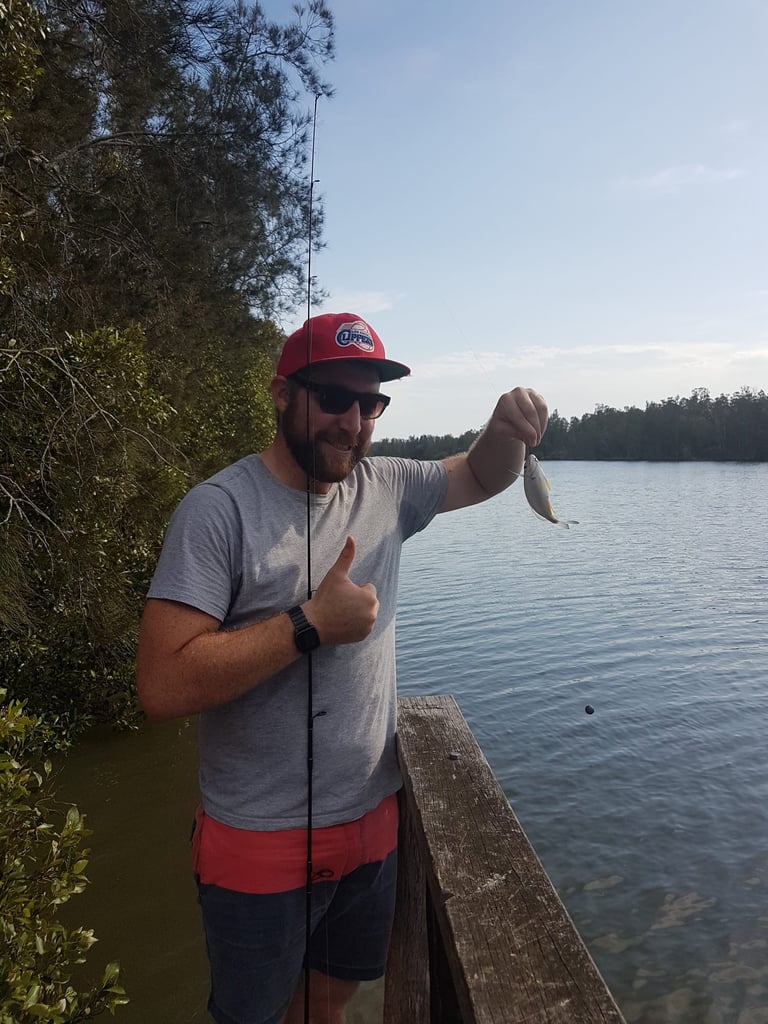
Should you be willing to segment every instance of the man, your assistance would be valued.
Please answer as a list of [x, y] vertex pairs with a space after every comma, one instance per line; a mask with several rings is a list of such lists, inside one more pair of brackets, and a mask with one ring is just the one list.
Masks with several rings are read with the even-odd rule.
[[510, 485], [521, 472], [526, 444], [537, 446], [547, 425], [547, 405], [533, 390], [518, 388], [500, 398], [490, 421], [469, 453], [434, 462], [367, 457], [375, 420], [389, 404], [379, 384], [409, 374], [409, 368], [388, 358], [376, 332], [354, 313], [315, 316], [286, 340], [270, 389], [279, 420], [274, 442], [259, 454], [246, 457], [190, 491], [171, 520], [142, 621], [137, 668], [139, 696], [148, 717], [160, 719], [200, 713], [200, 779], [202, 799], [192, 844], [211, 971], [210, 1013], [218, 1024], [299, 1024], [304, 1018], [306, 828], [308, 787], [307, 742], [308, 674], [311, 670], [313, 736], [312, 815], [312, 904], [309, 955], [311, 1024], [338, 1024], [359, 982], [382, 976], [393, 911], [399, 777], [395, 751], [395, 603], [401, 544], [437, 514], [482, 501]]

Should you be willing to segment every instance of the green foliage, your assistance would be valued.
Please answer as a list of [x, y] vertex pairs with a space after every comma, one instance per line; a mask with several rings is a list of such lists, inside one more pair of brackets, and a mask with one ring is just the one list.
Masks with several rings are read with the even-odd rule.
[[721, 395], [713, 400], [706, 389], [695, 389], [689, 398], [676, 397], [646, 404], [645, 410], [630, 408], [619, 410], [600, 405], [591, 413], [571, 420], [562, 436], [561, 453], [551, 456], [547, 450], [549, 430], [542, 445], [542, 457], [561, 457], [575, 459], [603, 459], [669, 461], [705, 460], [716, 461], [768, 461], [768, 394], [743, 388], [733, 396]]
[[[274, 427], [268, 384], [281, 338], [270, 318], [302, 292], [308, 230], [307, 130], [311, 119], [301, 95], [325, 91], [317, 67], [333, 55], [332, 17], [322, 0], [294, 9], [285, 25], [268, 20], [259, 5], [227, 0], [59, 0], [52, 4], [0, 1], [5, 61], [0, 68], [0, 106], [5, 106], [0, 167], [0, 608], [0, 675], [11, 692], [70, 736], [94, 720], [128, 721], [134, 712], [133, 665], [137, 623], [168, 515], [189, 485], [271, 440]], [[322, 209], [316, 202], [313, 238], [319, 239]]]
[[16, 273], [13, 265], [7, 256], [0, 256], [0, 294], [9, 294], [13, 287], [16, 281]]
[[[272, 353], [278, 349], [282, 339], [274, 325], [265, 322], [258, 325], [242, 324], [239, 331], [234, 331], [224, 352], [220, 338], [214, 335], [198, 343], [187, 353], [185, 373], [179, 374], [178, 364], [166, 363], [158, 369], [168, 377], [158, 384], [171, 398], [178, 412], [167, 431], [184, 461], [192, 481], [204, 479], [228, 463], [268, 444], [274, 435], [274, 410], [268, 386], [275, 367]], [[161, 363], [156, 353], [154, 362]]]
[[120, 985], [118, 964], [107, 964], [100, 981], [81, 991], [72, 979], [96, 939], [88, 928], [66, 929], [57, 919], [59, 906], [86, 888], [87, 851], [82, 845], [88, 834], [78, 809], [71, 805], [61, 821], [61, 813], [53, 814], [50, 780], [51, 766], [45, 753], [56, 740], [55, 733], [39, 720], [27, 714], [24, 705], [16, 701], [5, 702], [6, 692], [0, 689], [0, 917], [0, 1024], [18, 1024], [79, 1022], [128, 1002]]
[[[302, 290], [308, 232], [307, 129], [311, 119], [300, 95], [325, 91], [316, 68], [333, 54], [332, 19], [322, 0], [295, 9], [287, 26], [270, 22], [258, 5], [224, 0], [58, 0], [0, 0], [0, 452], [0, 679], [12, 698], [0, 713], [0, 1024], [83, 1021], [125, 1002], [114, 963], [84, 992], [75, 978], [95, 937], [85, 928], [67, 930], [56, 918], [58, 907], [85, 887], [84, 821], [75, 808], [54, 824], [45, 746], [65, 743], [96, 718], [125, 723], [134, 714], [133, 661], [138, 618], [169, 514], [189, 484], [270, 440], [275, 425], [267, 387], [281, 338], [270, 319]], [[316, 202], [313, 238], [319, 239], [322, 211]]]
[[[321, 0], [297, 10], [288, 26], [268, 21], [258, 4], [196, 0], [135, 0], [130, 4], [101, 0], [61, 0], [45, 7], [46, 25], [39, 60], [42, 72], [32, 97], [15, 111], [0, 172], [0, 184], [8, 189], [23, 237], [9, 231], [6, 253], [18, 270], [14, 299], [0, 315], [17, 338], [34, 315], [38, 328], [55, 324], [71, 332], [136, 321], [143, 324], [152, 347], [178, 356], [180, 338], [191, 348], [218, 323], [226, 324], [294, 305], [297, 295], [303, 295], [308, 227], [307, 133], [311, 115], [300, 101], [302, 90], [328, 92], [314, 66], [333, 55], [332, 17]], [[322, 223], [321, 204], [315, 203], [315, 239]]]
[[41, 17], [32, 0], [0, 0], [0, 125], [7, 124], [12, 118], [15, 105], [19, 97], [31, 92], [35, 81], [41, 72], [38, 65], [39, 45], [43, 37]]
[[186, 478], [174, 465], [175, 453], [161, 432], [168, 429], [174, 413], [165, 399], [149, 385], [150, 368], [143, 333], [135, 326], [122, 332], [107, 330], [67, 336], [59, 346], [40, 350], [14, 345], [0, 351], [0, 412], [6, 428], [0, 453], [0, 495], [3, 574], [0, 578], [0, 673], [14, 696], [26, 698], [35, 711], [61, 715], [61, 725], [86, 725], [91, 717], [120, 716], [132, 705], [132, 649], [140, 607], [167, 515], [186, 487]]
[[[604, 405], [597, 406], [594, 412], [567, 421], [555, 411], [550, 416], [547, 432], [536, 452], [543, 459], [684, 461], [689, 460], [724, 461], [768, 461], [768, 394], [744, 388], [732, 396], [721, 395], [713, 400], [706, 389], [695, 389], [689, 398], [669, 398], [659, 403], [648, 403], [644, 411], [633, 407], [617, 410]], [[373, 444], [371, 454], [384, 454], [423, 459], [440, 459], [467, 450], [478, 433], [470, 431], [460, 437], [423, 435], [402, 440], [384, 439]]]
[[479, 434], [479, 430], [466, 432], [458, 437], [450, 435], [411, 435], [407, 440], [383, 439], [374, 443], [371, 447], [371, 454], [428, 460], [439, 460], [468, 450]]

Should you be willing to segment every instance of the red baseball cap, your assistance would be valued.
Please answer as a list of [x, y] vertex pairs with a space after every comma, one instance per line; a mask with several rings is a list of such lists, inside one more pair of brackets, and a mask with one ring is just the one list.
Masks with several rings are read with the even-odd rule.
[[401, 363], [387, 359], [384, 347], [379, 337], [370, 325], [354, 313], [328, 313], [312, 317], [286, 339], [277, 366], [277, 374], [287, 377], [309, 366], [337, 361], [356, 361], [368, 363], [378, 371], [380, 381], [393, 380], [410, 374], [410, 368]]

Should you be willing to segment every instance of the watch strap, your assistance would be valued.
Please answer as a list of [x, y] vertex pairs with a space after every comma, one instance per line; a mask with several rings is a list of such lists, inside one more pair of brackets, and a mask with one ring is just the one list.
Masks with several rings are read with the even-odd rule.
[[291, 619], [294, 627], [294, 639], [297, 649], [302, 653], [307, 653], [317, 648], [320, 644], [320, 640], [316, 629], [309, 621], [306, 617], [301, 607], [297, 605], [289, 609], [287, 613]]

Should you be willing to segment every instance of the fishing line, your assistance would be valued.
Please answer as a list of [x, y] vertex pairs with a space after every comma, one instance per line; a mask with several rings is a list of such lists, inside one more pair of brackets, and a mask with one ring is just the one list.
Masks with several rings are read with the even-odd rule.
[[[577, 520], [557, 521], [547, 494], [551, 488], [542, 468], [530, 445], [525, 444], [524, 451], [523, 470], [519, 472], [510, 466], [504, 470], [516, 479], [524, 480], [524, 494], [528, 503], [539, 518], [557, 523], [567, 528], [571, 525], [579, 525]], [[463, 350], [472, 356], [483, 375], [495, 384], [496, 382], [476, 351], [469, 344], [460, 322], [447, 300], [441, 295], [440, 300], [450, 315], [452, 328], [459, 336], [463, 344]], [[537, 483], [531, 483], [528, 478], [530, 476], [537, 478]]]
[[[469, 345], [467, 337], [461, 327], [459, 319], [455, 314], [445, 297], [441, 295], [440, 300], [450, 315], [452, 327], [458, 334], [463, 344], [464, 351], [471, 355], [483, 375], [492, 383], [496, 386], [497, 382], [491, 373], [483, 363], [478, 353]], [[506, 467], [506, 472], [508, 472], [517, 479], [523, 479], [525, 472], [519, 472], [510, 467]], [[527, 459], [531, 447], [525, 445], [524, 459]], [[481, 426], [480, 433], [484, 429]]]
[[[547, 496], [550, 486], [529, 445], [526, 444], [524, 450], [524, 471], [520, 473], [511, 468], [506, 469], [509, 473], [524, 480], [524, 492], [529, 504], [538, 518], [554, 522], [567, 529], [570, 525], [579, 525], [577, 520], [556, 520], [552, 506]], [[441, 296], [441, 300], [451, 316], [452, 325], [463, 341], [465, 350], [472, 356], [480, 370], [489, 380], [493, 379], [490, 372], [483, 363], [478, 353], [469, 346], [465, 335], [461, 328], [459, 319], [455, 315], [445, 298]], [[529, 481], [526, 477], [526, 472], [532, 461], [531, 470], [534, 475], [539, 475], [547, 490], [537, 498], [535, 485], [531, 484], [531, 493], [529, 493]], [[584, 709], [585, 713], [589, 716], [594, 715], [595, 709], [591, 704], [587, 704]]]
[[[313, 872], [312, 828], [313, 816], [314, 723], [313, 702], [313, 651], [308, 651], [307, 656], [307, 715], [306, 722], [307, 744], [307, 815], [306, 838], [305, 913], [304, 996], [304, 1024], [309, 1024], [310, 1004], [310, 951], [312, 916]], [[308, 235], [305, 354], [307, 367], [311, 365], [311, 299], [313, 224], [314, 174], [318, 95], [314, 98], [310, 167], [310, 180], [308, 202]], [[306, 553], [307, 575], [307, 600], [312, 598], [312, 481], [316, 476], [316, 447], [312, 441], [313, 463], [313, 474], [306, 473]], [[310, 442], [310, 391], [305, 389], [306, 398], [305, 415], [306, 432], [305, 437], [308, 446]]]

